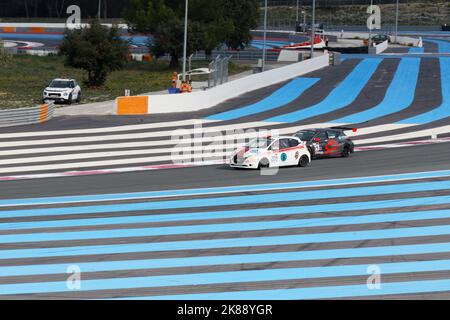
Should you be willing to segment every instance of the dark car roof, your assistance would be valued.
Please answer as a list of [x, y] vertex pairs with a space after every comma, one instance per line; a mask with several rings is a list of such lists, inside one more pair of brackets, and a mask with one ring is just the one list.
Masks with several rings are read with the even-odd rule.
[[303, 129], [296, 132], [307, 131], [316, 131], [314, 132], [326, 131], [330, 130], [335, 131], [343, 131], [342, 129], [334, 128], [310, 128], [306, 129]]

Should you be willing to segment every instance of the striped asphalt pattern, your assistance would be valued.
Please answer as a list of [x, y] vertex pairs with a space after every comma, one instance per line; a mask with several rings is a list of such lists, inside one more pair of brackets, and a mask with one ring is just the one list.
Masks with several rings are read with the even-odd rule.
[[[4, 175], [22, 172], [36, 172], [88, 168], [100, 168], [108, 166], [125, 167], [131, 164], [162, 164], [183, 163], [188, 163], [196, 159], [200, 161], [209, 157], [219, 157], [226, 160], [238, 145], [240, 141], [263, 134], [268, 134], [253, 131], [246, 134], [231, 134], [226, 136], [226, 140], [220, 136], [216, 135], [216, 128], [212, 127], [207, 129], [205, 138], [194, 135], [195, 129], [180, 131], [176, 137], [172, 139], [173, 130], [123, 135], [95, 135], [83, 137], [61, 137], [58, 132], [58, 138], [52, 139], [15, 140], [0, 143], [0, 148], [2, 152], [0, 156], [0, 173]], [[376, 139], [375, 142], [391, 141], [402, 138], [408, 139], [425, 137], [434, 133], [432, 129], [404, 135]], [[412, 125], [387, 125], [365, 128], [358, 134], [366, 134], [383, 131], [389, 129], [407, 128]], [[315, 127], [329, 124], [313, 124], [302, 126], [290, 126], [273, 131], [279, 134], [291, 134], [301, 129]], [[144, 141], [134, 142], [133, 139], [154, 138], [159, 135], [162, 140]], [[436, 129], [438, 133], [444, 133], [449, 129], [446, 126]], [[220, 126], [217, 130], [232, 127], [232, 125]], [[184, 134], [194, 134], [188, 139], [184, 139]], [[246, 126], [245, 122], [239, 125], [238, 129]], [[268, 122], [259, 128], [267, 128]], [[118, 139], [122, 142], [108, 143]], [[367, 144], [375, 141], [368, 139]], [[352, 135], [357, 140], [357, 133]], [[219, 148], [214, 143], [219, 143]], [[83, 160], [77, 163], [77, 159]], [[95, 141], [95, 144], [88, 144]]]
[[[0, 212], [0, 297], [7, 299], [38, 298], [61, 298], [114, 299], [118, 298], [159, 299], [273, 298], [280, 299], [363, 297], [372, 295], [385, 296], [408, 293], [446, 292], [450, 269], [450, 214], [449, 171], [438, 171], [411, 174], [280, 184], [165, 191], [144, 193], [30, 199], [2, 201]], [[366, 285], [370, 265], [376, 265], [381, 271], [382, 286], [380, 290], [370, 290]], [[67, 286], [70, 267], [81, 270], [81, 288], [74, 290]], [[81, 212], [92, 217], [75, 218]], [[118, 213], [115, 217], [103, 216], [112, 212]], [[239, 208], [243, 203], [248, 209]], [[181, 210], [174, 214], [173, 208]]]
[[[229, 134], [224, 139], [214, 127], [209, 127], [204, 137], [194, 135], [195, 129], [179, 131], [177, 136], [172, 139], [173, 130], [157, 131], [156, 135], [160, 136], [160, 140], [145, 141], [144, 138], [155, 138], [155, 132], [119, 135], [115, 134], [109, 135], [90, 135], [83, 137], [64, 137], [58, 134], [58, 138], [52, 139], [14, 140], [6, 139], [6, 142], [0, 142], [0, 174], [7, 178], [20, 173], [50, 173], [66, 171], [84, 171], [119, 168], [130, 168], [134, 164], [148, 166], [150, 170], [157, 169], [157, 165], [177, 164], [194, 165], [201, 165], [203, 161], [218, 160], [227, 160], [236, 148], [247, 139], [261, 135], [266, 135], [268, 131], [258, 132], [254, 131], [243, 134]], [[392, 130], [409, 128], [413, 129], [414, 125], [400, 124], [394, 125], [377, 126], [365, 128], [359, 132], [350, 134], [357, 142], [358, 146], [375, 142], [383, 142], [414, 138], [421, 139], [437, 134], [449, 132], [448, 126], [391, 136], [358, 141], [359, 135], [383, 132], [387, 130]], [[284, 128], [275, 130], [273, 134], [291, 134], [301, 129], [330, 125], [328, 124], [312, 124], [300, 126], [288, 126]], [[265, 123], [260, 129], [270, 129], [269, 123]], [[192, 133], [191, 138], [187, 139], [183, 135]], [[230, 128], [231, 124], [217, 129]], [[136, 171], [145, 169], [136, 167]], [[244, 122], [240, 127], [246, 127]]]
[[243, 191], [251, 192], [262, 191], [268, 191], [280, 189], [286, 190], [319, 187], [331, 187], [343, 185], [350, 185], [367, 184], [381, 182], [391, 182], [422, 179], [438, 177], [450, 177], [450, 170], [441, 170], [443, 171], [423, 172], [377, 176], [341, 179], [336, 179], [316, 181], [295, 182], [240, 186], [226, 187], [220, 187], [196, 189], [168, 190], [120, 194], [103, 194], [84, 196], [76, 196], [26, 199], [16, 199], [0, 200], [0, 207], [9, 207], [29, 205], [61, 204], [106, 201], [117, 201], [143, 199], [168, 198], [182, 196], [195, 196], [209, 194], [228, 194]]
[[318, 104], [305, 109], [267, 119], [268, 122], [286, 122], [290, 123], [326, 113], [345, 107], [354, 101], [375, 72], [382, 60], [382, 59], [367, 58], [361, 61], [347, 77], [344, 81], [337, 86], [330, 94], [330, 95]]
[[440, 58], [441, 72], [442, 96], [443, 100], [441, 105], [435, 109], [421, 115], [407, 119], [402, 120], [400, 123], [427, 123], [438, 120], [446, 118], [450, 115], [450, 91], [449, 87], [450, 79], [450, 58]]
[[216, 120], [231, 120], [257, 113], [259, 113], [277, 108], [287, 104], [295, 100], [307, 90], [319, 81], [321, 79], [313, 78], [297, 78], [287, 84], [268, 97], [256, 103], [247, 106], [211, 116], [207, 119]]
[[362, 112], [354, 114], [351, 116], [336, 120], [334, 122], [343, 123], [361, 123], [367, 121], [403, 110], [412, 104], [419, 75], [420, 64], [421, 60], [417, 58], [403, 58], [400, 62], [394, 78], [386, 93], [384, 100], [377, 106]]
[[[225, 121], [200, 120], [181, 120], [156, 123], [98, 128], [27, 132], [10, 132], [0, 133], [0, 180], [9, 180], [111, 173], [188, 167], [223, 163], [227, 161], [235, 148], [248, 138], [255, 137], [258, 133], [246, 129], [278, 130], [272, 134], [292, 134], [301, 129], [339, 125], [344, 123], [325, 123], [317, 122], [295, 126], [295, 118], [285, 122], [246, 121], [261, 112], [283, 110], [283, 105], [294, 97], [299, 96], [295, 101], [302, 101], [309, 90], [300, 86], [295, 90], [298, 84], [292, 82], [281, 87], [266, 98], [262, 97], [258, 103], [230, 111], [234, 116]], [[357, 151], [375, 150], [383, 148], [394, 148], [413, 145], [411, 141], [419, 144], [433, 136], [440, 139], [430, 140], [434, 143], [448, 142], [444, 136], [450, 132], [450, 127], [443, 122], [447, 113], [448, 91], [443, 82], [448, 78], [447, 58], [440, 58], [443, 103], [438, 109], [433, 106], [424, 106], [421, 111], [425, 120], [417, 123], [406, 122], [386, 123], [364, 127], [356, 133], [349, 132], [357, 146]], [[358, 96], [370, 76], [380, 71], [378, 67], [382, 59], [363, 59], [352, 71], [348, 73], [322, 101], [297, 112], [306, 113], [310, 116], [325, 115], [354, 101], [362, 98]], [[386, 87], [386, 98], [378, 107], [365, 111], [381, 109], [363, 120], [370, 120], [405, 107], [410, 103], [412, 92], [407, 92], [397, 99], [398, 94], [395, 89], [403, 80], [414, 81], [420, 58], [402, 58], [393, 77], [389, 77], [391, 85]], [[273, 119], [287, 117], [292, 111], [281, 111]], [[237, 130], [224, 140], [220, 137], [228, 130]], [[200, 136], [199, 125], [204, 127], [204, 136]], [[357, 117], [359, 110], [354, 106], [353, 116]], [[411, 69], [408, 63], [413, 61], [416, 68]], [[405, 108], [404, 118], [408, 118], [408, 108]], [[406, 100], [399, 104], [393, 103], [402, 99]], [[191, 139], [187, 139], [186, 135], [191, 135]], [[283, 94], [286, 89], [290, 94]], [[298, 78], [302, 81], [309, 78]]]

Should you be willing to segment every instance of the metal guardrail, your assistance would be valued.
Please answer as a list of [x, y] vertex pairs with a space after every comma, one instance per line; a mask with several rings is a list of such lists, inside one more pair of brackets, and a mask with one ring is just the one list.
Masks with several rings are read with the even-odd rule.
[[10, 109], [4, 110], [0, 110], [0, 127], [6, 127], [24, 125], [30, 124], [43, 123], [49, 120], [53, 117], [54, 113], [54, 104], [45, 104], [39, 106], [28, 108]]

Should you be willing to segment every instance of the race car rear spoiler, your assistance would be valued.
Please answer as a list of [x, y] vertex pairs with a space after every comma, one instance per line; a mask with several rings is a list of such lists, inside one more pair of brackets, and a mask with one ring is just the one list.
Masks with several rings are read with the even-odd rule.
[[347, 127], [339, 126], [337, 127], [331, 127], [331, 129], [346, 131], [350, 131], [350, 130], [354, 132], [357, 132], [358, 129], [357, 128]]

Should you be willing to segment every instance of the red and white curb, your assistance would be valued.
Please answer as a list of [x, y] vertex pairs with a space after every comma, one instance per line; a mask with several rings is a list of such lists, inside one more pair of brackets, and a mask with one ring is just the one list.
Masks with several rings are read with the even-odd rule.
[[[80, 171], [71, 171], [55, 173], [26, 175], [8, 176], [0, 176], [0, 181], [9, 181], [24, 180], [50, 178], [71, 177], [89, 176], [136, 172], [149, 171], [188, 168], [216, 165], [222, 165], [228, 162], [224, 160], [216, 160], [214, 161], [201, 161], [182, 164], [167, 164], [133, 167], [129, 167], [109, 169], [104, 169]], [[362, 147], [356, 147], [354, 151], [359, 152], [370, 151], [387, 149], [426, 145], [436, 144], [450, 142], [450, 138], [439, 138], [441, 139], [423, 140], [382, 145]]]

